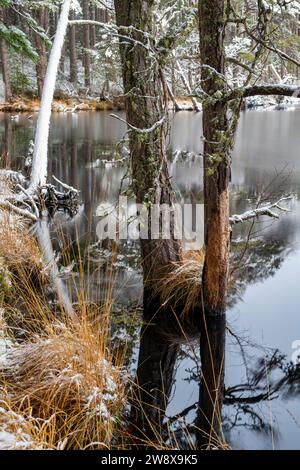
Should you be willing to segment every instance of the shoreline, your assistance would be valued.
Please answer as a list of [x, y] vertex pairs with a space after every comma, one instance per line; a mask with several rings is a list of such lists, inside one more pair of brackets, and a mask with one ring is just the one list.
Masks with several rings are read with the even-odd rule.
[[[52, 105], [52, 112], [66, 113], [67, 112], [90, 111], [125, 111], [125, 105], [123, 96], [110, 99], [102, 100], [98, 98], [87, 97], [83, 98], [79, 97], [63, 97], [54, 99]], [[19, 97], [11, 102], [0, 102], [0, 112], [7, 113], [15, 113], [40, 112], [40, 100], [36, 98]], [[181, 97], [175, 98], [181, 109], [181, 111], [194, 111], [191, 99], [188, 97]], [[169, 110], [175, 110], [171, 100], [169, 104]]]
[[[71, 97], [67, 98], [54, 99], [52, 106], [52, 112], [59, 112], [63, 113], [67, 112], [88, 111], [104, 111], [123, 110], [124, 106], [121, 101], [115, 102], [107, 100], [102, 100], [90, 98], [75, 98]], [[13, 113], [40, 112], [40, 101], [37, 97], [32, 99], [26, 98], [18, 98], [11, 102], [4, 102], [0, 103], [0, 112]]]

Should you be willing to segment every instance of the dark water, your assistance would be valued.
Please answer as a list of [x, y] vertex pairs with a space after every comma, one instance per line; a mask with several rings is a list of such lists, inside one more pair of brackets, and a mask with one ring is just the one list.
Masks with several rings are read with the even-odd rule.
[[[295, 340], [300, 340], [300, 319], [299, 315], [300, 295], [299, 281], [300, 275], [300, 131], [300, 108], [286, 111], [250, 111], [242, 115], [233, 156], [231, 192], [231, 213], [243, 212], [260, 197], [264, 200], [273, 200], [283, 194], [294, 194], [289, 213], [281, 215], [279, 220], [263, 220], [253, 226], [247, 224], [234, 229], [232, 250], [233, 254], [234, 283], [229, 294], [226, 359], [225, 396], [223, 411], [223, 424], [225, 437], [235, 448], [262, 449], [300, 449], [300, 377], [298, 369], [290, 365], [293, 352], [292, 345]], [[126, 171], [126, 165], [110, 163], [115, 151], [115, 144], [122, 139], [125, 129], [123, 124], [104, 113], [53, 114], [49, 152], [49, 173], [81, 190], [83, 205], [75, 220], [69, 222], [62, 218], [63, 229], [71, 239], [79, 238], [81, 245], [97, 243], [95, 210], [103, 201], [113, 203], [118, 199], [120, 183]], [[173, 117], [170, 139], [170, 153], [180, 150], [186, 152], [176, 156], [170, 165], [179, 200], [196, 203], [202, 201], [201, 118], [193, 113], [181, 112]], [[199, 354], [197, 333], [189, 332], [188, 339], [170, 335], [169, 346], [164, 352], [169, 361], [166, 417], [172, 417], [199, 400]], [[0, 115], [1, 153], [7, 165], [16, 168], [22, 168], [29, 141], [33, 138], [36, 116], [29, 120], [25, 114], [12, 122], [8, 116]], [[116, 280], [116, 293], [118, 301], [134, 305], [141, 299], [142, 291], [141, 275], [135, 246], [128, 246], [125, 251], [133, 256], [119, 260], [120, 271]], [[96, 279], [88, 278], [89, 290], [92, 299], [99, 289]], [[193, 409], [183, 418], [191, 432], [196, 413]], [[248, 237], [250, 229], [250, 249], [243, 254], [243, 240]], [[54, 247], [59, 248], [59, 237], [53, 226]], [[96, 247], [92, 253], [95, 258], [100, 257]], [[173, 429], [181, 429], [181, 424], [175, 423]]]

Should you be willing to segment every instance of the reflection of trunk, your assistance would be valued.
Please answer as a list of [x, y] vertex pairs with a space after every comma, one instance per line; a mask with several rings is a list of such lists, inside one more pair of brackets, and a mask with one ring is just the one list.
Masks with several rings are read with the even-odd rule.
[[11, 85], [10, 78], [9, 67], [8, 56], [7, 47], [6, 43], [4, 39], [0, 39], [0, 46], [1, 62], [3, 79], [5, 87], [5, 101], [7, 102], [11, 101], [12, 97]]
[[[84, 29], [83, 34], [83, 45], [85, 50], [84, 53], [84, 60], [85, 80], [85, 85], [88, 89], [89, 88], [91, 84], [90, 71], [90, 56], [89, 52], [90, 46], [90, 27], [88, 24], [83, 26]], [[89, 20], [89, 0], [83, 0], [83, 16], [84, 20]]]
[[[231, 142], [226, 133], [228, 129], [227, 116], [227, 105], [221, 102], [205, 101], [203, 105], [204, 162], [205, 170], [204, 178], [205, 230], [206, 256], [203, 274], [203, 292], [204, 304], [206, 313], [213, 314], [223, 313], [225, 309], [225, 300], [227, 287], [229, 255], [230, 232], [229, 221], [229, 187]], [[201, 57], [203, 66], [202, 77], [202, 84], [204, 91], [210, 96], [217, 92], [224, 90], [224, 81], [222, 77], [225, 71], [224, 36], [225, 27], [224, 12], [224, 0], [205, 0], [200, 2], [200, 31]]]
[[[37, 77], [38, 95], [41, 100], [44, 84], [47, 67], [47, 49], [46, 44], [43, 38], [38, 34], [36, 34], [36, 47], [38, 52], [39, 58], [38, 62], [36, 66]], [[37, 22], [46, 32], [49, 26], [49, 11], [45, 8], [41, 8], [37, 13]]]
[[71, 184], [73, 187], [78, 188], [78, 158], [77, 143], [73, 142], [72, 142], [71, 147]]
[[[129, 26], [133, 28], [125, 32], [131, 36], [131, 41], [136, 42], [134, 47], [126, 41], [122, 43], [120, 48], [123, 71], [123, 78], [125, 93], [126, 118], [129, 124], [140, 129], [148, 129], [155, 127], [153, 131], [144, 133], [131, 131], [129, 135], [133, 182], [133, 187], [136, 197], [137, 203], [148, 203], [148, 208], [152, 204], [166, 204], [171, 207], [175, 199], [171, 184], [166, 156], [165, 135], [165, 124], [155, 126], [162, 118], [164, 110], [161, 98], [162, 94], [158, 63], [153, 59], [148, 46], [144, 47], [138, 43], [147, 43], [148, 39], [140, 31], [148, 33], [150, 38], [154, 35], [153, 12], [153, 2], [145, 2], [141, 0], [125, 0], [121, 2], [116, 0], [115, 5], [117, 22], [118, 26]], [[180, 244], [174, 241], [172, 234], [174, 227], [171, 226], [171, 240], [141, 240], [144, 275], [144, 295], [145, 307], [147, 307], [151, 290], [151, 281], [157, 278], [159, 270], [180, 257]], [[148, 76], [151, 69], [151, 78]], [[148, 211], [150, 220], [150, 208]]]
[[75, 317], [75, 314], [63, 280], [60, 277], [58, 268], [56, 263], [55, 254], [53, 250], [49, 229], [48, 222], [47, 220], [43, 220], [38, 223], [36, 229], [36, 235], [44, 260], [47, 266], [50, 267], [50, 276], [51, 282], [55, 289], [57, 294], [60, 305], [62, 306], [66, 314], [71, 317]]
[[[75, 84], [77, 83], [78, 75], [77, 59], [76, 40], [76, 26], [74, 25], [70, 25], [69, 28], [69, 36], [70, 58], [70, 81]], [[73, 10], [71, 10], [70, 13], [70, 21], [74, 20], [75, 18], [75, 14]]]
[[224, 395], [224, 371], [225, 349], [225, 333], [226, 323], [225, 314], [218, 317], [214, 316], [207, 316], [204, 320], [204, 326], [202, 330], [200, 343], [201, 359], [201, 367], [202, 377], [200, 387], [200, 392], [199, 413], [197, 422], [198, 446], [217, 445], [220, 441], [222, 419], [221, 414]]
[[12, 140], [12, 123], [10, 118], [11, 117], [6, 115], [4, 119], [5, 123], [5, 131], [3, 141], [3, 149], [1, 157], [1, 167], [5, 169], [7, 169], [11, 167], [11, 162], [10, 155]]
[[[157, 318], [150, 320], [142, 329], [136, 383], [133, 393], [131, 421], [132, 432], [136, 439], [136, 444], [139, 445], [139, 439], [151, 442], [155, 447], [155, 442], [160, 443], [165, 433], [163, 426], [166, 410], [169, 401], [173, 383], [175, 363], [180, 347], [178, 343], [171, 344], [166, 335], [169, 331], [171, 325], [167, 324], [166, 318]], [[172, 317], [171, 323], [176, 323], [176, 320]]]

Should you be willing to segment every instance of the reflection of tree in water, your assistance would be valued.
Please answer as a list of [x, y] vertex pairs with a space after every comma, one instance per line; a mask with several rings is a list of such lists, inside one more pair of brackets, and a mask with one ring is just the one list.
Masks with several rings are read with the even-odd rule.
[[[168, 408], [176, 389], [176, 372], [179, 365], [188, 361], [190, 367], [185, 370], [187, 383], [193, 382], [200, 388], [199, 396], [203, 398], [201, 387], [202, 374], [199, 349], [199, 329], [183, 320], [179, 321], [173, 319], [158, 321], [152, 320], [151, 326], [144, 326], [141, 333], [139, 363], [137, 375], [137, 386], [133, 412], [131, 418], [141, 442], [164, 442], [180, 448], [188, 448], [201, 445], [199, 428], [204, 424], [200, 418], [206, 408], [198, 401], [189, 405], [185, 410], [176, 410], [176, 415], [168, 416]], [[281, 396], [299, 395], [300, 389], [300, 367], [290, 362], [287, 357], [278, 351], [267, 350], [240, 337], [227, 328], [228, 333], [238, 345], [245, 370], [245, 379], [242, 383], [224, 386], [222, 417], [223, 432], [230, 443], [230, 432], [238, 428], [242, 428], [266, 434], [270, 432], [269, 413], [260, 405]], [[281, 266], [289, 251], [284, 244], [269, 241], [264, 243], [260, 240], [251, 242], [250, 247], [240, 264], [240, 256], [245, 247], [243, 243], [234, 244], [232, 255], [233, 280], [229, 296], [229, 305], [236, 303], [249, 284], [261, 281], [274, 275]], [[222, 346], [211, 338], [210, 348], [215, 351], [214, 357], [222, 358], [222, 352], [217, 350]], [[276, 435], [276, 430], [272, 429], [273, 435]], [[207, 394], [206, 401], [210, 399]]]
[[[136, 427], [138, 442], [143, 445], [151, 443], [156, 445], [165, 443], [181, 448], [196, 448], [199, 437], [199, 415], [201, 411], [201, 407], [198, 401], [189, 405], [186, 409], [180, 410], [173, 416], [168, 415], [168, 406], [172, 400], [176, 383], [176, 373], [178, 365], [187, 358], [191, 365], [186, 371], [185, 380], [189, 383], [193, 382], [201, 389], [201, 373], [198, 341], [199, 332], [190, 325], [188, 330], [185, 334], [182, 329], [177, 329], [177, 337], [173, 327], [173, 333], [164, 331], [153, 325], [149, 331], [142, 329], [138, 374], [138, 385], [134, 402], [133, 413], [131, 417]], [[227, 441], [230, 442], [230, 433], [237, 428], [242, 428], [257, 432], [268, 434], [271, 430], [268, 411], [260, 406], [281, 396], [286, 398], [300, 394], [300, 366], [290, 362], [287, 356], [282, 354], [277, 350], [265, 350], [257, 345], [256, 353], [259, 358], [253, 362], [253, 345], [251, 345], [251, 355], [247, 353], [248, 343], [234, 335], [235, 340], [239, 342], [245, 362], [245, 381], [240, 383], [224, 387], [224, 395], [222, 415], [222, 421], [223, 431]], [[272, 429], [272, 434], [276, 436], [276, 430]]]
[[264, 416], [258, 409], [256, 405], [275, 399], [282, 395], [286, 397], [292, 394], [300, 392], [300, 367], [289, 361], [286, 355], [281, 354], [278, 349], [258, 359], [253, 369], [247, 372], [247, 380], [243, 383], [225, 388], [224, 405], [231, 405], [230, 414], [225, 411], [223, 422], [223, 428], [225, 432], [229, 433], [235, 428], [242, 427], [261, 432], [267, 433], [271, 430], [269, 421], [269, 417]]

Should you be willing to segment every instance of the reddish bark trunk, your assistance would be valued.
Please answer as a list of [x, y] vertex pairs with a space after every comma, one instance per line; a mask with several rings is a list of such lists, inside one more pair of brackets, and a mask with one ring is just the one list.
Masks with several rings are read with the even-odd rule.
[[218, 322], [225, 322], [226, 296], [227, 291], [230, 241], [229, 210], [229, 190], [231, 141], [228, 130], [227, 111], [227, 104], [213, 99], [213, 95], [225, 91], [226, 83], [224, 78], [225, 72], [225, 54], [224, 47], [225, 25], [225, 0], [200, 0], [199, 5], [199, 22], [202, 75], [202, 88], [209, 98], [203, 101], [204, 168], [205, 237], [205, 245], [206, 251], [202, 282], [203, 308], [204, 318], [200, 344], [201, 348], [202, 382], [200, 397], [201, 410], [199, 418], [199, 426], [203, 443], [211, 443], [210, 436], [216, 439], [220, 435], [221, 427], [221, 413], [223, 398], [225, 335], [225, 328], [218, 328]]

